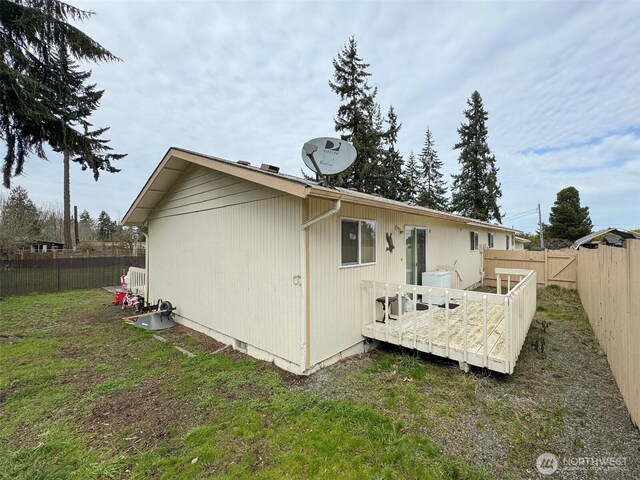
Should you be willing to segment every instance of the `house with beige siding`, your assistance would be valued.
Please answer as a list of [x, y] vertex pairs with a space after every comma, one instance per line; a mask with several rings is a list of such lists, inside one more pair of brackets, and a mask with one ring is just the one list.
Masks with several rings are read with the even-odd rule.
[[[308, 180], [282, 174], [267, 164], [260, 168], [171, 147], [153, 173], [122, 220], [125, 225], [147, 227], [146, 300], [169, 299], [174, 306], [177, 321], [259, 359], [271, 361], [282, 368], [298, 374], [307, 374], [344, 357], [361, 352], [380, 335], [364, 335], [363, 319], [376, 317], [378, 324], [390, 329], [391, 319], [411, 315], [403, 288], [413, 288], [413, 305], [431, 299], [432, 290], [419, 295], [424, 271], [449, 270], [451, 293], [448, 289], [446, 315], [456, 293], [482, 282], [482, 252], [484, 248], [505, 249], [513, 245], [513, 229], [340, 188], [329, 188]], [[491, 368], [492, 331], [507, 338], [507, 333], [491, 326], [491, 305], [498, 305], [503, 319], [509, 315], [507, 300], [485, 296], [477, 302], [484, 302], [484, 361]], [[392, 318], [394, 292], [376, 292], [376, 288], [390, 289], [393, 284], [406, 304], [395, 307], [396, 316]], [[464, 310], [464, 343], [471, 341], [472, 321]], [[447, 357], [457, 358], [453, 347], [446, 346]], [[513, 370], [508, 360], [497, 370]], [[466, 292], [455, 303], [467, 305]], [[503, 346], [510, 349], [508, 337]]]

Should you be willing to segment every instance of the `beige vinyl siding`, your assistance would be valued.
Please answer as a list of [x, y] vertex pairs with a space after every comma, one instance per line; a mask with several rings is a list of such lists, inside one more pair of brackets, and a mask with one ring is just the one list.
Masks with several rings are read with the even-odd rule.
[[[361, 341], [361, 280], [368, 280], [395, 283], [405, 283], [405, 226], [427, 227], [427, 270], [434, 270], [437, 265], [451, 265], [457, 260], [456, 265], [462, 276], [461, 289], [481, 281], [481, 251], [471, 251], [469, 234], [471, 230], [479, 232], [480, 244], [486, 243], [487, 230], [474, 226], [464, 226], [458, 223], [380, 209], [343, 203], [339, 213], [310, 227], [309, 238], [310, 359], [312, 365], [322, 361]], [[342, 218], [372, 220], [376, 222], [376, 263], [371, 265], [341, 267], [340, 223]], [[333, 207], [333, 202], [312, 198], [309, 202], [309, 214], [310, 218]], [[392, 253], [387, 251], [386, 233], [391, 233], [395, 248]], [[496, 244], [502, 234], [495, 231]]]
[[301, 297], [301, 288], [293, 283], [294, 276], [301, 273], [300, 262], [299, 227], [302, 222], [302, 201], [285, 193], [244, 182], [246, 189], [228, 189], [235, 184], [224, 174], [203, 171], [202, 167], [189, 168], [154, 211], [149, 224], [149, 257], [150, 297], [154, 302], [160, 298], [171, 301], [175, 305], [180, 316], [294, 363], [299, 364]]
[[149, 218], [154, 219], [219, 208], [244, 203], [282, 196], [283, 192], [272, 189], [198, 165], [191, 164], [179, 179], [164, 196], [154, 209]]

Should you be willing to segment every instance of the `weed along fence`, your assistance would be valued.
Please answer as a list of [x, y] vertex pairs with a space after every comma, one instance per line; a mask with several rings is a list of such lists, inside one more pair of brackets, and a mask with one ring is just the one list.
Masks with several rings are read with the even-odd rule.
[[116, 257], [92, 257], [16, 260], [0, 261], [0, 297], [33, 293], [43, 293], [77, 289], [94, 288], [119, 284], [120, 276], [128, 270], [130, 266], [144, 267], [145, 261], [145, 256], [120, 256]]
[[628, 240], [625, 248], [608, 247], [601, 244], [598, 249], [580, 249], [578, 253], [578, 290], [580, 298], [598, 342], [605, 353], [632, 419], [636, 425], [640, 425], [640, 240]]
[[569, 289], [576, 289], [577, 273], [576, 250], [518, 251], [514, 250], [506, 251], [502, 250], [484, 249], [483, 254], [484, 285], [495, 287], [497, 278], [495, 271], [498, 268], [535, 270], [537, 275], [537, 286], [557, 285]]
[[362, 336], [460, 361], [462, 369], [472, 365], [503, 373], [512, 373], [536, 309], [536, 271], [502, 269], [500, 273], [502, 278], [513, 287], [504, 294], [493, 294], [461, 290], [367, 281], [363, 281]]

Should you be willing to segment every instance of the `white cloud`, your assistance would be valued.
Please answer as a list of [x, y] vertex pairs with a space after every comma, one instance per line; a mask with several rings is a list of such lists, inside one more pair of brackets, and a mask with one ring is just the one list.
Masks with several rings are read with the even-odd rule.
[[[640, 222], [635, 202], [640, 144], [640, 66], [636, 55], [640, 39], [640, 3], [546, 2], [355, 2], [89, 2], [79, 4], [99, 13], [80, 27], [122, 58], [122, 63], [93, 66], [95, 82], [106, 91], [101, 108], [95, 115], [95, 124], [112, 126], [109, 135], [116, 150], [129, 153], [118, 175], [104, 175], [97, 184], [86, 172], [73, 171], [72, 201], [96, 214], [103, 209], [122, 216], [168, 147], [173, 145], [227, 158], [279, 164], [285, 173], [300, 173], [299, 146], [308, 138], [332, 133], [338, 99], [327, 87], [333, 72], [332, 61], [351, 34], [356, 36], [361, 57], [371, 65], [371, 83], [378, 86], [383, 112], [393, 103], [403, 127], [398, 138], [403, 155], [421, 148], [425, 128], [430, 125], [447, 174], [457, 172], [457, 154], [452, 149], [468, 98], [475, 88], [482, 94], [489, 116], [489, 142], [498, 160], [503, 190], [502, 206], [509, 212], [528, 211], [540, 202], [547, 213], [559, 189], [571, 184], [579, 188], [596, 224]], [[61, 162], [54, 155], [48, 165], [33, 158], [26, 165], [28, 176], [15, 181], [27, 187], [36, 201], [61, 199]], [[532, 230], [536, 219], [526, 217], [520, 227]]]

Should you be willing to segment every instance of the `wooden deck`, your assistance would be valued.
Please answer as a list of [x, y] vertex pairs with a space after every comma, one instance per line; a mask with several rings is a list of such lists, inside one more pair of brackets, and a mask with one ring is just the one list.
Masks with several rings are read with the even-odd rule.
[[[535, 272], [530, 275], [520, 275], [521, 282], [514, 282], [514, 288], [504, 295], [449, 289], [430, 288], [375, 282], [363, 282], [364, 294], [362, 336], [459, 361], [462, 367], [473, 365], [504, 373], [512, 373], [535, 310]], [[411, 298], [423, 298], [419, 304], [424, 310], [397, 312], [406, 310], [398, 307], [396, 298], [406, 298], [407, 294]], [[431, 305], [430, 296], [449, 299], [443, 306]]]
[[461, 306], [447, 311], [443, 308], [434, 306], [431, 313], [427, 310], [416, 312], [415, 331], [412, 313], [406, 313], [400, 322], [397, 316], [390, 315], [386, 323], [376, 322], [365, 324], [363, 330], [365, 336], [389, 343], [396, 344], [475, 365], [502, 372], [506, 371], [505, 364], [505, 346], [504, 327], [505, 309], [503, 305], [487, 305], [487, 341], [485, 346], [484, 337], [484, 317], [482, 304], [471, 303], [467, 309], [467, 335], [465, 348], [464, 310]]

